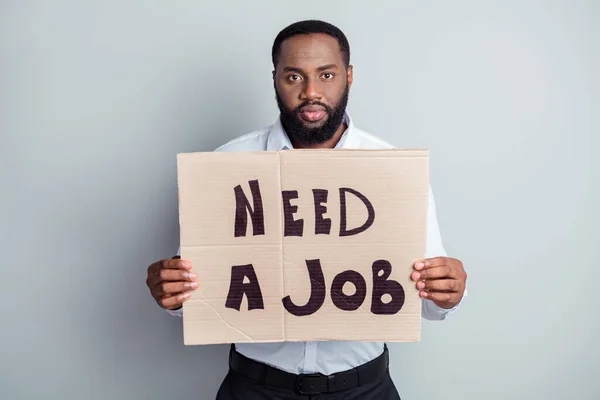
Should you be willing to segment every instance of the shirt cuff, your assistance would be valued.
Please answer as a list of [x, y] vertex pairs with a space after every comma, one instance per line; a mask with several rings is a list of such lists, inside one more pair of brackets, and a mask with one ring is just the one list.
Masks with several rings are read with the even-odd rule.
[[436, 321], [443, 320], [457, 311], [464, 300], [468, 293], [466, 287], [464, 292], [463, 297], [459, 303], [453, 307], [449, 309], [444, 308], [440, 307], [430, 300], [426, 299], [422, 299], [422, 317], [428, 320]]
[[166, 309], [166, 310], [170, 315], [175, 316], [182, 317], [183, 315], [183, 311], [182, 307], [179, 308], [174, 310]]

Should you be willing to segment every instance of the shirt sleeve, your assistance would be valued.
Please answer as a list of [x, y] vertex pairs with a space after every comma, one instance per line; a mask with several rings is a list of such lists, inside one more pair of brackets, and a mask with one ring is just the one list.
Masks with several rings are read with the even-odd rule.
[[[436, 207], [432, 189], [430, 185], [429, 189], [427, 223], [426, 252], [425, 258], [442, 257], [447, 257], [447, 254], [444, 248], [439, 227], [438, 225]], [[428, 299], [422, 299], [422, 318], [429, 320], [443, 320], [453, 313], [457, 310], [467, 294], [466, 287], [462, 301], [451, 309], [446, 309], [438, 306], [432, 301]]]

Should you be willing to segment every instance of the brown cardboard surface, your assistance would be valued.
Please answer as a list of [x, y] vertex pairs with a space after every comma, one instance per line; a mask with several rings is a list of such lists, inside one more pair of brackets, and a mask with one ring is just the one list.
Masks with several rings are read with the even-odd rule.
[[[421, 301], [410, 275], [414, 261], [424, 257], [428, 198], [429, 160], [427, 150], [337, 150], [291, 150], [278, 152], [190, 153], [178, 154], [178, 182], [182, 258], [192, 261], [200, 286], [183, 306], [184, 342], [189, 345], [223, 343], [324, 340], [397, 341], [416, 341], [420, 339]], [[263, 215], [264, 231], [254, 224], [251, 214], [240, 200], [246, 199], [255, 216]], [[357, 284], [344, 283], [349, 278]], [[356, 230], [367, 223], [364, 231]], [[394, 295], [385, 294], [389, 288]], [[247, 225], [240, 223], [245, 217]]]

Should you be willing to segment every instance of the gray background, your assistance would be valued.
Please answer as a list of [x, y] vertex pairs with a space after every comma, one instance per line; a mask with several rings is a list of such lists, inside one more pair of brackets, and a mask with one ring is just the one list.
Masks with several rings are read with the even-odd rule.
[[349, 107], [357, 125], [401, 147], [430, 147], [432, 158], [431, 171], [442, 234], [449, 254], [463, 260], [469, 275], [469, 299], [458, 314], [443, 323], [424, 322], [422, 343], [392, 345], [392, 373], [403, 399], [600, 399], [600, 321], [597, 303], [599, 274], [597, 238], [598, 162], [591, 154], [598, 149], [600, 122], [600, 1], [391, 1], [381, 2], [312, 1], [292, 2], [274, 1], [2, 1], [0, 9], [0, 66], [1, 286], [0, 399], [211, 399], [226, 371], [227, 346], [183, 347], [180, 320], [157, 308], [144, 283], [146, 268], [152, 261], [174, 255], [178, 242], [175, 153], [211, 150], [229, 139], [272, 123], [278, 115], [271, 82], [270, 46], [277, 32], [289, 23], [303, 18], [322, 18], [337, 24], [349, 37], [356, 74]]

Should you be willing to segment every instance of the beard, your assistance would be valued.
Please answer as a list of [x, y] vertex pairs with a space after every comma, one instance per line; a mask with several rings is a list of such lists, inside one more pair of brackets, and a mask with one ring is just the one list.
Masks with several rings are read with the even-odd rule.
[[[335, 133], [340, 126], [343, 120], [349, 96], [349, 89], [347, 83], [343, 93], [337, 104], [332, 107], [317, 101], [307, 101], [292, 109], [287, 108], [276, 89], [275, 91], [278, 105], [280, 112], [280, 118], [283, 126], [291, 140], [305, 146], [309, 145], [322, 144], [332, 139]], [[310, 105], [317, 105], [323, 107], [327, 115], [326, 120], [317, 126], [307, 126], [307, 122], [301, 119], [300, 110], [304, 107]]]

